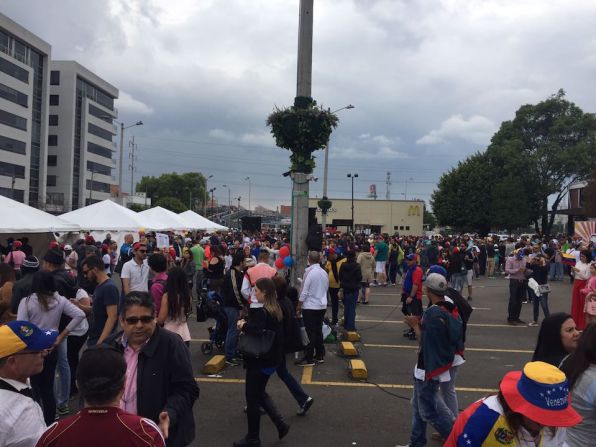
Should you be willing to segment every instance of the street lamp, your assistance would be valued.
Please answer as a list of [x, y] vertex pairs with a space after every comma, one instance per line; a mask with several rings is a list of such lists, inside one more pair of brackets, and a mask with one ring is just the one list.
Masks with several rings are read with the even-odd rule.
[[213, 175], [210, 175], [206, 178], [205, 183], [205, 194], [203, 212], [204, 216], [207, 216], [207, 211], [208, 193], [207, 185], [209, 179], [213, 178]]
[[248, 205], [248, 210], [250, 216], [251, 208], [251, 181], [250, 177], [246, 177], [245, 180], [246, 181], [248, 181], [249, 187]]
[[235, 199], [238, 201], [237, 212], [237, 227], [239, 231], [240, 229], [240, 208], [241, 196], [240, 196]]
[[[323, 194], [322, 201], [328, 201], [327, 193], [328, 177], [328, 165], [329, 147], [329, 143], [326, 144], [325, 151], [324, 165], [323, 188]], [[329, 210], [324, 208], [326, 207], [322, 207], [322, 231], [325, 232], [326, 230], [327, 216], [327, 211]], [[331, 112], [333, 114], [345, 109], [352, 109], [356, 107], [350, 104], [346, 106]]]
[[231, 191], [229, 186], [225, 184], [224, 184], [221, 186], [228, 189], [228, 225], [230, 225], [231, 206]]
[[209, 190], [209, 191], [211, 194], [211, 200], [212, 216], [214, 215], [214, 192], [216, 189], [216, 187], [214, 187]]
[[355, 178], [359, 177], [357, 173], [348, 173], [346, 177], [351, 178], [351, 221], [351, 230], [353, 234], [354, 232], [354, 178]]

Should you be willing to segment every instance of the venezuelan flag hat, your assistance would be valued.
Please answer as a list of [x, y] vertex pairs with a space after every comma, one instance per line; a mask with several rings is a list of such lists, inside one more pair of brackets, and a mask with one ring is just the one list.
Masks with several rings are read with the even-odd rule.
[[16, 320], [8, 323], [4, 325], [0, 326], [0, 358], [4, 358], [24, 350], [35, 351], [41, 351], [50, 348], [54, 343], [58, 335], [58, 331], [52, 330], [44, 330], [39, 328], [31, 322]]
[[571, 401], [567, 379], [564, 373], [554, 366], [544, 362], [529, 362], [524, 367], [523, 371], [514, 371], [507, 373], [501, 382], [500, 389], [508, 405], [514, 412], [519, 413], [544, 426], [563, 427], [573, 426], [581, 422], [582, 418], [571, 406]]

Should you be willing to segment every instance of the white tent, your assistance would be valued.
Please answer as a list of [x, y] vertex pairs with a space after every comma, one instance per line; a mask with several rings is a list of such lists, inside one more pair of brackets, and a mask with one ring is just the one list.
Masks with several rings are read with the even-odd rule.
[[138, 214], [139, 218], [145, 223], [144, 227], [147, 229], [159, 231], [174, 230], [182, 230], [189, 229], [189, 225], [185, 220], [175, 213], [164, 208], [158, 206], [139, 212]]
[[137, 213], [108, 199], [64, 214], [59, 217], [77, 224], [83, 230], [118, 231], [137, 231], [144, 226], [144, 221], [139, 217]]
[[179, 217], [183, 218], [185, 222], [187, 222], [189, 228], [193, 229], [210, 231], [223, 230], [228, 230], [228, 228], [211, 221], [191, 210], [189, 210], [179, 214]]
[[77, 224], [13, 200], [0, 195], [0, 234], [12, 233], [16, 234], [31, 233], [64, 232], [79, 231], [80, 227]]

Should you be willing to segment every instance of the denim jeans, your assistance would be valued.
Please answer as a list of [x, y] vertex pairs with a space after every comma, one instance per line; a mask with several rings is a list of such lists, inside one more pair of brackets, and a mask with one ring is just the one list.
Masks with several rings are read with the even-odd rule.
[[549, 265], [549, 275], [548, 275], [550, 280], [558, 281], [562, 281], [563, 277], [563, 264], [559, 262], [551, 262]]
[[54, 422], [56, 409], [56, 402], [54, 394], [54, 386], [57, 358], [57, 351], [54, 350], [44, 358], [43, 369], [40, 373], [30, 377], [31, 386], [33, 389], [35, 394], [40, 400], [45, 422], [48, 426]]
[[54, 386], [55, 397], [57, 406], [60, 407], [67, 405], [70, 397], [71, 373], [67, 355], [67, 350], [68, 336], [57, 346], [57, 361], [56, 370], [57, 376]]
[[277, 367], [276, 372], [278, 376], [284, 383], [298, 404], [300, 406], [304, 405], [309, 396], [305, 392], [298, 381], [291, 374], [287, 369], [286, 358], [284, 353], [280, 365]]
[[331, 286], [328, 290], [332, 309], [332, 314], [331, 323], [333, 324], [337, 324], [338, 320], [339, 304], [338, 294], [340, 289], [338, 288], [331, 288]]
[[412, 400], [413, 411], [412, 420], [412, 429], [409, 447], [420, 447], [426, 445], [426, 428], [428, 422], [434, 427], [444, 439], [447, 439], [453, 426], [454, 420], [451, 414], [442, 410], [439, 393], [440, 384], [437, 380], [423, 381], [414, 378], [414, 388]]
[[468, 273], [455, 273], [451, 275], [451, 279], [452, 287], [456, 290], [461, 294], [463, 288], [465, 277]]
[[226, 360], [230, 360], [235, 357], [239, 332], [236, 324], [239, 318], [239, 309], [232, 307], [223, 307], [223, 310], [226, 315], [227, 321], [227, 330], [224, 348], [225, 348], [225, 356]]
[[265, 390], [270, 376], [264, 373], [258, 368], [250, 368], [246, 369], [245, 390], [247, 409], [248, 431], [247, 438], [251, 440], [255, 440], [259, 439], [260, 429], [260, 408], [263, 408], [277, 427], [278, 427], [285, 421], [270, 397]]
[[528, 288], [528, 293], [532, 299], [533, 307], [533, 321], [536, 322], [538, 321], [539, 313], [539, 307], [542, 307], [543, 312], [545, 318], [549, 317], [550, 313], [548, 305], [548, 292], [540, 295], [536, 295], [534, 291], [530, 288]]
[[440, 385], [442, 399], [446, 407], [452, 415], [455, 420], [459, 413], [458, 399], [455, 388], [455, 384], [457, 377], [458, 373], [459, 365], [457, 366], [452, 366], [449, 371], [451, 378], [450, 382], [441, 382]]
[[348, 290], [344, 289], [344, 296], [343, 300], [344, 306], [344, 327], [346, 331], [355, 331], [356, 303], [358, 295], [358, 290]]
[[514, 279], [510, 279], [509, 288], [510, 295], [509, 299], [508, 310], [508, 321], [512, 321], [519, 320], [521, 312], [522, 306], [523, 293], [526, 288], [525, 281], [521, 280]]

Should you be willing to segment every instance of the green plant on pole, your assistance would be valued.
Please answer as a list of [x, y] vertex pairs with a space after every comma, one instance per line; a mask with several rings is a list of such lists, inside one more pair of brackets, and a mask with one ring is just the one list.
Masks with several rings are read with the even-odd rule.
[[329, 110], [317, 106], [316, 101], [309, 97], [296, 97], [294, 106], [275, 110], [267, 119], [266, 124], [271, 127], [271, 132], [275, 139], [277, 146], [291, 151], [290, 159], [291, 163], [290, 170], [293, 172], [312, 173], [315, 166], [313, 152], [325, 148], [328, 143], [331, 133], [338, 123], [338, 117]]

